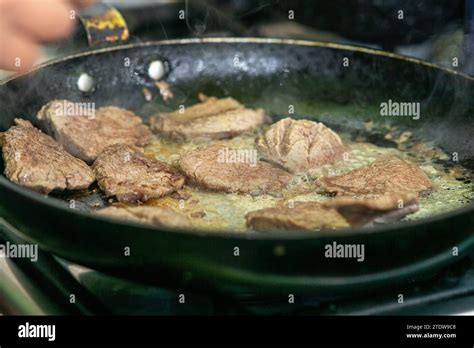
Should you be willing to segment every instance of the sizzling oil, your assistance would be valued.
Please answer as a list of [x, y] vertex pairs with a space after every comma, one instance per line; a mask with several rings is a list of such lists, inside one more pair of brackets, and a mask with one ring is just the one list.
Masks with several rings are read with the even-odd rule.
[[[234, 232], [241, 232], [247, 230], [245, 223], [245, 214], [251, 211], [274, 206], [281, 204], [287, 204], [291, 201], [322, 201], [329, 198], [318, 192], [315, 185], [315, 180], [322, 175], [337, 175], [367, 165], [377, 159], [389, 155], [394, 155], [414, 161], [428, 176], [432, 182], [434, 188], [432, 192], [421, 197], [419, 211], [404, 218], [409, 220], [422, 218], [459, 208], [474, 201], [474, 185], [471, 172], [457, 164], [449, 164], [448, 156], [439, 149], [432, 146], [428, 143], [413, 143], [409, 141], [410, 134], [403, 134], [396, 141], [398, 147], [382, 147], [358, 139], [352, 140], [350, 135], [342, 133], [341, 136], [350, 149], [346, 158], [334, 165], [322, 167], [304, 176], [295, 176], [291, 185], [278, 197], [267, 195], [256, 196], [206, 191], [187, 185], [178, 193], [165, 197], [148, 201], [146, 205], [159, 206], [168, 206], [187, 215], [198, 229]], [[177, 167], [181, 153], [191, 150], [201, 145], [208, 145], [215, 143], [221, 143], [229, 146], [250, 149], [254, 148], [254, 140], [257, 134], [247, 134], [228, 140], [214, 141], [203, 144], [195, 143], [176, 144], [160, 139], [156, 139], [145, 148], [145, 154]], [[433, 162], [432, 158], [438, 158], [440, 163]]]

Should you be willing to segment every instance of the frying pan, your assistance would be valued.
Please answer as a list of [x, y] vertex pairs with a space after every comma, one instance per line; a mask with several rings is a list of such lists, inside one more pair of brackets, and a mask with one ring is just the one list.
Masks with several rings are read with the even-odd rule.
[[[289, 105], [294, 105], [294, 116], [323, 121], [339, 130], [362, 132], [364, 120], [372, 119], [376, 125], [383, 121], [411, 131], [414, 138], [431, 142], [450, 154], [456, 153], [461, 164], [472, 167], [474, 158], [474, 125], [472, 115], [474, 108], [474, 78], [421, 61], [385, 52], [331, 43], [251, 38], [206, 38], [131, 44], [93, 50], [43, 64], [30, 73], [10, 79], [0, 85], [0, 132], [12, 127], [15, 116], [25, 118], [42, 129], [34, 116], [40, 107], [52, 99], [95, 102], [97, 106], [114, 105], [134, 110], [146, 120], [152, 112], [194, 103], [198, 92], [219, 96], [231, 96], [251, 107], [264, 107], [271, 115], [288, 116]], [[431, 275], [467, 254], [474, 243], [474, 205], [416, 221], [402, 222], [365, 229], [350, 229], [312, 233], [292, 231], [281, 233], [232, 233], [173, 231], [128, 221], [122, 221], [69, 207], [68, 203], [57, 198], [44, 196], [21, 187], [0, 176], [0, 215], [17, 229], [19, 237], [68, 260], [102, 271], [151, 284], [181, 289], [243, 295], [296, 294], [305, 293], [320, 294], [355, 293], [385, 287], [398, 287]], [[168, 106], [159, 98], [147, 103], [143, 95], [143, 87], [157, 91], [146, 72], [150, 61], [163, 60], [167, 67], [166, 81], [170, 84], [175, 96]], [[403, 117], [381, 118], [379, 104], [389, 99], [421, 102], [421, 116], [419, 120]], [[366, 261], [360, 263], [353, 259], [329, 259], [324, 256], [325, 245], [335, 242], [342, 244], [364, 244]], [[77, 78], [85, 72], [95, 79], [95, 89], [85, 94], [77, 88]], [[349, 67], [342, 65], [344, 58], [349, 58]]]

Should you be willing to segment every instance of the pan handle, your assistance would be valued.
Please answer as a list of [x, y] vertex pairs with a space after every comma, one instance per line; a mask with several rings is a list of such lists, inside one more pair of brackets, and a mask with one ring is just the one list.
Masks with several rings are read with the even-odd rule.
[[129, 41], [129, 30], [126, 22], [123, 16], [115, 7], [99, 2], [81, 11], [78, 16], [86, 33], [89, 47], [103, 45], [120, 44]]

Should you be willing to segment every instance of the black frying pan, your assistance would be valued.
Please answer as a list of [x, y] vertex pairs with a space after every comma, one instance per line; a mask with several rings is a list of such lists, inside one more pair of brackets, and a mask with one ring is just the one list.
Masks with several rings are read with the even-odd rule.
[[[144, 43], [97, 50], [48, 63], [26, 75], [12, 79], [0, 85], [0, 132], [13, 126], [13, 119], [20, 116], [40, 127], [34, 116], [41, 106], [51, 100], [64, 98], [74, 101], [94, 101], [97, 106], [116, 105], [134, 110], [145, 118], [164, 105], [159, 103], [147, 103], [143, 96], [142, 87], [154, 88], [146, 73], [148, 63], [156, 58], [166, 61], [169, 67], [166, 79], [176, 93], [169, 107], [194, 103], [198, 92], [219, 96], [229, 95], [250, 106], [261, 106], [274, 115], [287, 116], [289, 104], [295, 105], [296, 117], [317, 119], [344, 130], [363, 131], [363, 122], [370, 118], [380, 123], [379, 103], [388, 100], [421, 101], [422, 118], [417, 121], [405, 118], [389, 118], [390, 122], [412, 131], [415, 137], [432, 141], [450, 154], [456, 152], [462, 165], [472, 166], [474, 158], [474, 82], [473, 78], [423, 62], [383, 52], [354, 47], [314, 42], [261, 39], [206, 39]], [[460, 259], [474, 243], [474, 205], [422, 220], [392, 224], [368, 229], [356, 229], [315, 233], [288, 232], [280, 234], [223, 234], [183, 231], [169, 231], [142, 224], [117, 220], [70, 208], [67, 202], [35, 193], [12, 183], [0, 175], [0, 214], [21, 232], [20, 237], [69, 260], [97, 269], [159, 285], [234, 293], [326, 293], [347, 292], [405, 283], [421, 276], [428, 276], [441, 267]], [[328, 259], [324, 257], [324, 245], [332, 242], [365, 244], [365, 262], [359, 263], [351, 259]], [[95, 91], [86, 94], [78, 90], [76, 83], [79, 75], [85, 71], [96, 80]], [[320, 105], [328, 103], [341, 106], [322, 112]], [[342, 66], [344, 56], [350, 59], [350, 68]], [[124, 256], [124, 247], [131, 247], [131, 256]], [[452, 256], [453, 247], [459, 248], [459, 256]], [[240, 247], [240, 256], [234, 256], [234, 247]], [[124, 66], [125, 57], [130, 59], [131, 67]]]

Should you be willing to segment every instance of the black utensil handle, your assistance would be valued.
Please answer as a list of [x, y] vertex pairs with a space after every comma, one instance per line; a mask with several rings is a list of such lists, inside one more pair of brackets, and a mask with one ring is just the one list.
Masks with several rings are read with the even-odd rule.
[[85, 9], [79, 13], [79, 17], [86, 33], [89, 46], [106, 45], [113, 45], [127, 42], [130, 36], [127, 24], [123, 16], [115, 7], [99, 2]]

